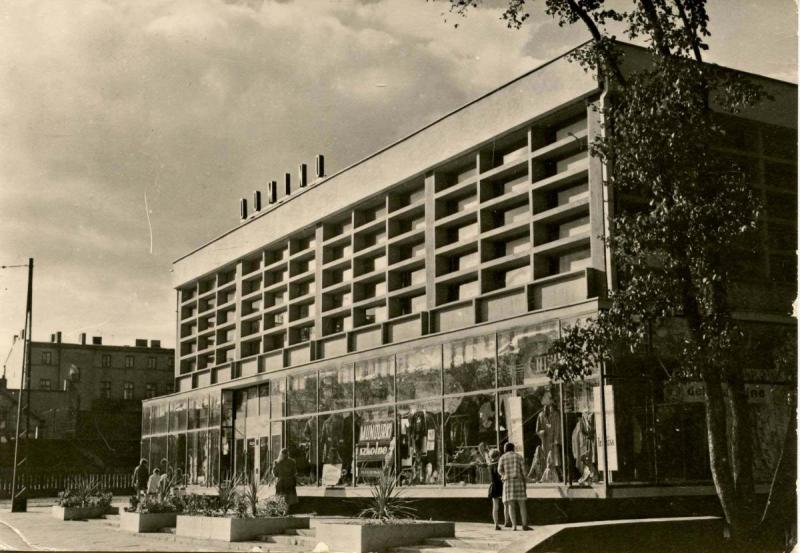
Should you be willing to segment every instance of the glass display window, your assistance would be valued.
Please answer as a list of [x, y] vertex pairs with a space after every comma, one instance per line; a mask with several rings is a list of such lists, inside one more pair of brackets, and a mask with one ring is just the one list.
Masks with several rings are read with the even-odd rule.
[[397, 397], [398, 401], [415, 400], [440, 396], [442, 392], [442, 345], [436, 345], [397, 354], [396, 359], [396, 377]]
[[220, 426], [222, 419], [221, 411], [222, 405], [220, 394], [217, 392], [212, 392], [209, 397], [208, 401], [209, 409], [209, 419], [208, 423], [210, 427], [216, 427]]
[[258, 385], [259, 415], [263, 418], [269, 419], [270, 415], [270, 396], [269, 383]]
[[174, 463], [173, 461], [172, 465], [175, 477], [179, 477], [182, 478], [186, 471], [187, 442], [186, 433], [181, 433], [176, 436], [175, 448], [176, 447]]
[[181, 431], [185, 431], [187, 426], [187, 399], [180, 399], [178, 400], [172, 400], [169, 415], [169, 432]]
[[168, 423], [169, 403], [166, 401], [157, 403], [154, 407], [154, 417], [153, 432], [156, 434], [166, 433], [168, 430]]
[[500, 409], [498, 413], [501, 452], [507, 442], [514, 443], [516, 452], [524, 457], [528, 484], [551, 484], [563, 482], [565, 477], [564, 460], [564, 421], [561, 409], [560, 386], [552, 384], [542, 386], [520, 389], [500, 395]]
[[289, 419], [285, 421], [286, 445], [290, 457], [294, 459], [297, 467], [297, 484], [303, 486], [316, 485], [318, 473], [318, 433], [316, 416], [309, 416], [300, 418]]
[[489, 471], [489, 452], [497, 447], [496, 406], [494, 393], [465, 396], [447, 397], [444, 401], [444, 428], [445, 482], [449, 483], [486, 485], [490, 484]]
[[[177, 455], [177, 434], [169, 434], [167, 437], [167, 449], [166, 453], [167, 463], [168, 467], [172, 467], [173, 471], [176, 463]], [[163, 474], [163, 467], [158, 467], [161, 468]]]
[[546, 384], [549, 380], [546, 373], [552, 358], [548, 353], [551, 342], [558, 337], [558, 321], [550, 322], [528, 326], [502, 332], [497, 335], [498, 387], [517, 386], [532, 386]]
[[397, 467], [396, 472], [401, 485], [438, 485], [442, 483], [443, 454], [442, 447], [442, 415], [441, 400], [403, 404], [397, 407], [398, 432], [397, 449]]
[[257, 386], [252, 386], [246, 389], [247, 395], [247, 400], [246, 418], [256, 418], [260, 416], [259, 407], [259, 403], [258, 390]]
[[153, 433], [151, 426], [153, 407], [150, 405], [143, 407], [142, 412], [142, 436], [148, 436]]
[[319, 373], [319, 412], [353, 408], [353, 389], [354, 383], [353, 364], [344, 364], [337, 367], [332, 367], [321, 369]]
[[355, 428], [354, 437], [355, 441], [354, 476], [356, 485], [368, 486], [377, 483], [383, 474], [390, 474], [395, 464], [395, 454], [397, 446], [397, 441], [395, 411], [392, 405], [381, 408], [355, 411]]
[[234, 404], [234, 395], [232, 391], [227, 390], [222, 392], [221, 415], [221, 425], [224, 427], [233, 426]]
[[151, 473], [154, 468], [162, 468], [162, 459], [166, 459], [167, 447], [167, 435], [161, 435], [150, 438], [150, 443], [149, 466]]
[[607, 425], [609, 434], [613, 434], [616, 439], [614, 443], [609, 445], [609, 455], [616, 455], [618, 469], [611, 472], [611, 477], [614, 482], [636, 483], [653, 482], [655, 478], [655, 472], [653, 402], [653, 381], [649, 379], [630, 378], [626, 379], [609, 379], [607, 390], [612, 391], [613, 399], [608, 393], [606, 397], [607, 411], [611, 415], [610, 405], [613, 401], [613, 418], [607, 415]]
[[285, 414], [284, 410], [285, 404], [286, 381], [284, 377], [270, 380], [269, 384], [270, 402], [270, 407], [271, 419], [277, 419], [282, 418]]
[[286, 411], [287, 416], [315, 413], [317, 410], [317, 371], [310, 371], [305, 373], [289, 376], [287, 378]]
[[198, 411], [199, 399], [195, 397], [189, 397], [187, 400], [188, 408], [187, 419], [187, 426], [188, 430], [193, 430], [198, 428], [199, 420], [199, 415]]
[[206, 480], [206, 484], [210, 486], [215, 486], [219, 484], [220, 480], [219, 476], [220, 472], [221, 447], [220, 432], [218, 428], [209, 430], [207, 439], [208, 443], [208, 448]]
[[236, 478], [243, 479], [247, 477], [247, 454], [246, 439], [244, 436], [237, 433], [234, 442], [234, 474]]
[[150, 450], [150, 438], [145, 437], [141, 439], [140, 446], [140, 459], [146, 459], [149, 464]]
[[[353, 418], [352, 411], [334, 413], [329, 415], [319, 415], [319, 441], [318, 445], [319, 461], [323, 478], [322, 485], [333, 486], [350, 484], [352, 479], [353, 445]], [[334, 478], [338, 473], [338, 479]]]
[[490, 334], [447, 343], [443, 347], [444, 384], [445, 394], [450, 394], [491, 389], [495, 388], [496, 343], [495, 334]]
[[210, 403], [208, 394], [202, 394], [197, 397], [198, 428], [206, 428], [209, 426], [210, 416]]
[[[603, 465], [605, 457], [602, 447], [602, 432], [601, 427], [603, 416], [601, 412], [600, 389], [597, 381], [581, 381], [563, 385], [564, 427], [565, 471], [568, 482], [579, 485], [591, 485], [602, 481]], [[616, 454], [608, 455], [612, 471], [617, 467]]]
[[393, 355], [375, 358], [355, 363], [355, 396], [356, 406], [368, 406], [395, 402], [395, 359]]
[[271, 462], [270, 455], [270, 435], [266, 435], [258, 438], [258, 453], [260, 472], [260, 482], [263, 484], [270, 484], [272, 481]]
[[270, 465], [276, 461], [281, 450], [284, 447], [283, 442], [283, 421], [273, 421], [270, 425], [270, 441], [271, 445], [270, 450]]
[[234, 448], [234, 437], [232, 428], [223, 428], [220, 435], [219, 452], [220, 450], [218, 476], [220, 482], [225, 482], [230, 480], [233, 474], [234, 466], [234, 456], [233, 452]]

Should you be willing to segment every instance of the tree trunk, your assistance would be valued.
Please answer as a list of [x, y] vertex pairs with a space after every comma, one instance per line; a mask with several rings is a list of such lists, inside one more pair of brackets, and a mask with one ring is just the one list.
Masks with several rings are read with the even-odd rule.
[[731, 447], [732, 467], [732, 473], [735, 487], [741, 526], [734, 531], [734, 536], [746, 540], [752, 538], [757, 522], [756, 510], [754, 505], [755, 497], [755, 488], [753, 470], [753, 455], [752, 422], [744, 383], [741, 378], [736, 377], [729, 383], [728, 390], [730, 397], [730, 429], [729, 442]]
[[725, 394], [719, 379], [714, 374], [704, 374], [704, 381], [706, 396], [706, 418], [709, 448], [710, 466], [715, 487], [726, 521], [730, 527], [732, 537], [737, 538], [743, 525], [732, 468], [727, 439], [727, 414]]

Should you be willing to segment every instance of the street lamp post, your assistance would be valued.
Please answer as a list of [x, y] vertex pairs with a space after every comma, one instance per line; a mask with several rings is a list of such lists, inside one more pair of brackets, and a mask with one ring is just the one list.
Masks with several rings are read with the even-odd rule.
[[[33, 270], [33, 258], [29, 258], [28, 267], [28, 279], [24, 336], [23, 359], [20, 391], [17, 404], [17, 413], [15, 433], [14, 460], [11, 494], [11, 512], [27, 512], [27, 495], [25, 485], [17, 491], [19, 468], [25, 463], [30, 429], [30, 403], [31, 361], [32, 353], [31, 349], [32, 329], [32, 292]], [[22, 404], [24, 395], [25, 405], [25, 447], [20, 450], [20, 429], [23, 409]]]

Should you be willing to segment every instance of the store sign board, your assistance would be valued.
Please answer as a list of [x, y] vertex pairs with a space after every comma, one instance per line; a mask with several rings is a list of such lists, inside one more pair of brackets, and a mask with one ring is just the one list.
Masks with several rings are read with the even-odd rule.
[[[609, 470], [614, 471], [618, 470], [618, 463], [616, 433], [614, 401], [614, 393], [612, 385], [605, 385], [605, 420], [606, 426], [605, 445], [607, 453]], [[604, 437], [603, 426], [601, 394], [600, 395], [601, 388], [598, 386], [593, 388], [593, 398], [596, 432], [596, 439], [598, 451], [598, 468], [601, 472], [605, 470], [605, 457], [603, 454], [603, 441]]]
[[522, 406], [522, 398], [517, 396], [509, 396], [504, 398], [504, 403], [506, 419], [508, 427], [508, 437], [509, 441], [515, 444], [515, 451], [524, 457], [524, 442]]
[[375, 422], [366, 423], [361, 425], [359, 435], [359, 442], [386, 441], [391, 441], [393, 434], [393, 421], [377, 421]]
[[[676, 399], [684, 403], [701, 403], [705, 402], [705, 385], [701, 382], [680, 383], [673, 387], [673, 392], [676, 392]], [[748, 403], [763, 404], [769, 402], [769, 391], [766, 386], [755, 384], [745, 384], [745, 392], [747, 397]]]
[[342, 472], [342, 464], [324, 464], [322, 472], [321, 482], [323, 486], [334, 486], [338, 485]]

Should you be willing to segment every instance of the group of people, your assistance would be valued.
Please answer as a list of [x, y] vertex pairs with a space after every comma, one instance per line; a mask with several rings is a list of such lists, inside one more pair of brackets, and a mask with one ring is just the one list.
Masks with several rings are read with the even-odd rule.
[[184, 480], [182, 470], [178, 468], [174, 470], [168, 464], [166, 459], [162, 459], [161, 464], [163, 468], [155, 467], [150, 473], [148, 460], [142, 458], [134, 471], [133, 478], [133, 485], [138, 495], [147, 495], [154, 496], [164, 489], [175, 490], [184, 484]]
[[[528, 524], [526, 504], [526, 479], [525, 462], [522, 456], [515, 452], [515, 445], [509, 441], [505, 446], [502, 456], [496, 448], [489, 452], [491, 482], [489, 487], [488, 496], [492, 501], [492, 515], [496, 530], [501, 530], [500, 522], [502, 510], [504, 522], [504, 527], [509, 527], [516, 531], [519, 521], [523, 530], [527, 531], [532, 529]], [[519, 518], [516, 514], [519, 510]]]
[[[147, 459], [142, 458], [133, 473], [133, 485], [138, 495], [154, 496], [163, 490], [168, 489], [173, 493], [185, 483], [181, 467], [174, 470], [168, 464], [166, 458], [161, 461], [162, 468], [156, 467], [150, 472]], [[298, 503], [298, 498], [296, 490], [296, 479], [297, 471], [295, 461], [290, 457], [288, 449], [284, 448], [280, 452], [277, 460], [273, 463], [272, 472], [276, 479], [276, 495], [284, 496], [290, 507]]]

